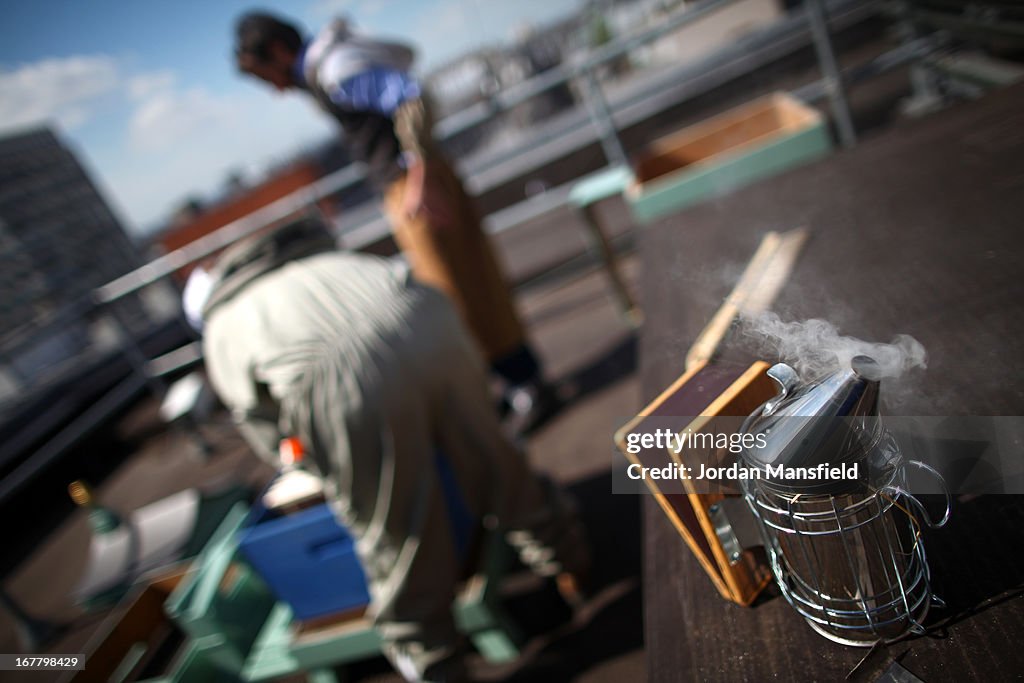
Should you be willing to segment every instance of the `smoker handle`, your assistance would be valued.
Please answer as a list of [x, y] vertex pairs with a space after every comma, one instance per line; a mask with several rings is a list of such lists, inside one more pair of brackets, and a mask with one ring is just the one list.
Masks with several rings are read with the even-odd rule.
[[920, 500], [908, 491], [899, 486], [887, 486], [882, 490], [889, 490], [897, 497], [901, 495], [907, 499], [917, 509], [928, 528], [937, 529], [943, 527], [949, 520], [952, 510], [952, 497], [944, 479], [940, 473], [928, 464], [915, 460], [906, 460], [907, 464], [913, 465], [933, 475], [939, 484], [946, 499], [946, 507], [943, 517], [937, 522], [933, 522], [931, 516]]

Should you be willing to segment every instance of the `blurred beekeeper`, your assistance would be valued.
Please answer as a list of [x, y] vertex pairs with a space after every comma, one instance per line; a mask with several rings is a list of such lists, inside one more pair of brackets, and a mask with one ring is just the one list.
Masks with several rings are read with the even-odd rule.
[[252, 12], [240, 17], [236, 27], [236, 62], [239, 69], [282, 91], [299, 90], [309, 94], [342, 127], [342, 140], [353, 159], [365, 162], [370, 182], [383, 194], [385, 211], [392, 226], [395, 241], [407, 256], [416, 278], [450, 295], [495, 373], [507, 384], [506, 400], [516, 414], [519, 428], [526, 432], [557, 410], [557, 398], [543, 377], [539, 361], [529, 345], [491, 244], [483, 231], [475, 209], [460, 180], [433, 140], [430, 107], [420, 84], [412, 75], [413, 52], [408, 46], [374, 39], [353, 31], [345, 20], [335, 20], [308, 41], [293, 24], [268, 13]]
[[280, 437], [297, 436], [326, 484], [327, 494], [341, 522], [351, 531], [370, 584], [373, 610], [389, 659], [408, 680], [459, 681], [465, 673], [450, 610], [461, 567], [435, 462], [438, 448], [448, 460], [469, 514], [476, 520], [495, 520], [529, 566], [542, 575], [585, 572], [587, 559], [581, 528], [559, 492], [531, 473], [523, 455], [504, 438], [491, 404], [483, 362], [448, 298], [374, 257], [334, 251], [334, 242], [320, 223], [308, 218], [240, 242], [225, 252], [211, 269], [212, 289], [203, 310], [205, 360], [214, 387], [261, 453], [272, 459]]

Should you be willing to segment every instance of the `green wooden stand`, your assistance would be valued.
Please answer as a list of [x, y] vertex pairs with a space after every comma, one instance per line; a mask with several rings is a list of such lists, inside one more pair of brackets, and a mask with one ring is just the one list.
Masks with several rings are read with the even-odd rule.
[[633, 175], [630, 169], [623, 166], [611, 166], [603, 170], [589, 175], [574, 184], [570, 191], [568, 202], [583, 222], [586, 228], [585, 236], [588, 250], [602, 263], [612, 289], [612, 295], [624, 319], [631, 328], [638, 328], [642, 322], [642, 313], [631, 296], [619, 269], [617, 257], [608, 238], [602, 222], [596, 212], [596, 205], [601, 201], [621, 194], [632, 181]]
[[[355, 619], [296, 637], [290, 607], [276, 601], [262, 580], [238, 555], [238, 529], [247, 514], [244, 504], [234, 507], [164, 606], [168, 614], [190, 638], [168, 675], [149, 683], [224, 681], [263, 681], [304, 671], [310, 679], [324, 683], [337, 680], [335, 667], [380, 654], [380, 639], [369, 618]], [[453, 610], [457, 627], [490, 662], [506, 662], [519, 656], [520, 635], [500, 604], [497, 585], [512, 563], [512, 553], [499, 534], [491, 534], [485, 541], [481, 570], [469, 579], [457, 597]]]

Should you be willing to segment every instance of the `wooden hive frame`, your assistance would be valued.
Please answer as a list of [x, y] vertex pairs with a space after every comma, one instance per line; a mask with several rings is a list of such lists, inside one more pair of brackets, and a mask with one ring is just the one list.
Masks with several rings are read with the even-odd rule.
[[[644, 423], [655, 418], [661, 428], [665, 421], [674, 418], [679, 422], [673, 428], [676, 433], [714, 431], [716, 416], [747, 416], [776, 393], [775, 385], [765, 373], [769, 366], [763, 362], [756, 362], [745, 370], [701, 364], [689, 370], [615, 434], [615, 441], [620, 451], [633, 463], [643, 467], [663, 467], [670, 464], [691, 465], [696, 454], [685, 450], [678, 454], [669, 449], [645, 449], [635, 455], [627, 450], [627, 438], [630, 433], [644, 431]], [[718, 536], [709, 510], [725, 498], [726, 494], [697, 492], [691, 481], [644, 478], [645, 482], [661, 508], [709, 576], [718, 591], [724, 598], [741, 605], [749, 605], [771, 579], [771, 574], [760, 553], [745, 549], [739, 558], [730, 558]]]

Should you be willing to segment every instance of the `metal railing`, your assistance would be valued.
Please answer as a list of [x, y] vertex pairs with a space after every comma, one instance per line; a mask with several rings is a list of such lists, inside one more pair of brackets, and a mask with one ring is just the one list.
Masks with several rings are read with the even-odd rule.
[[[614, 108], [609, 105], [596, 78], [596, 70], [632, 51], [734, 3], [739, 0], [705, 0], [685, 7], [655, 27], [598, 48], [577, 64], [561, 65], [496, 94], [486, 101], [472, 106], [438, 122], [434, 130], [441, 141], [480, 124], [537, 96], [579, 78], [587, 80], [588, 108], [592, 124], [598, 132], [599, 141], [610, 164], [625, 163], [625, 156], [614, 117]], [[333, 173], [197, 240], [157, 259], [97, 289], [94, 297], [98, 304], [108, 303], [150, 284], [185, 266], [203, 259], [235, 241], [247, 236], [273, 222], [302, 211], [324, 198], [357, 184], [365, 178], [363, 165], [354, 164]], [[827, 15], [823, 9], [807, 17], [798, 12], [795, 21], [809, 23], [823, 22], [814, 32], [815, 41], [828, 41]], [[859, 7], [875, 13], [880, 3], [876, 0], [856, 2], [837, 0], [826, 3], [821, 0], [808, 0], [808, 4], [834, 7]], [[825, 91], [830, 96], [839, 90], [839, 73], [830, 71]], [[476, 173], [517, 154], [499, 156], [488, 164], [473, 169]], [[831, 54], [831, 45], [819, 47], [819, 54]]]

